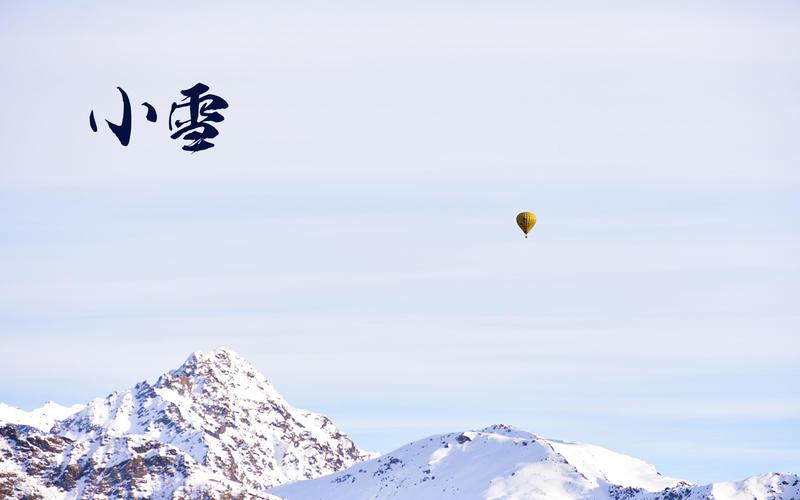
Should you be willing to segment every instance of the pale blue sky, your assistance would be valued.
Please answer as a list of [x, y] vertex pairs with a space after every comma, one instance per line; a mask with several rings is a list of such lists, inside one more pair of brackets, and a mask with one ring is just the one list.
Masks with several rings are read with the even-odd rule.
[[[255, 364], [293, 404], [328, 414], [363, 447], [383, 452], [430, 434], [507, 422], [549, 437], [592, 442], [648, 460], [664, 473], [703, 483], [769, 471], [800, 471], [800, 341], [800, 271], [798, 141], [800, 126], [800, 8], [791, 2], [665, 3], [571, 4], [473, 2], [317, 3], [150, 4], [146, 7], [5, 3], [0, 8], [0, 91], [5, 98], [0, 126], [0, 401], [31, 409], [49, 398], [65, 404], [85, 401], [177, 367], [192, 350], [227, 345]], [[214, 149], [191, 156], [169, 138], [165, 116], [179, 92], [201, 80], [231, 103]], [[101, 121], [120, 114], [119, 84], [135, 102], [150, 101], [160, 112], [156, 125], [135, 113], [130, 147], [122, 148]], [[540, 222], [526, 241], [514, 225], [514, 215], [523, 208], [537, 212]], [[101, 132], [89, 131], [88, 110], [97, 114]]]

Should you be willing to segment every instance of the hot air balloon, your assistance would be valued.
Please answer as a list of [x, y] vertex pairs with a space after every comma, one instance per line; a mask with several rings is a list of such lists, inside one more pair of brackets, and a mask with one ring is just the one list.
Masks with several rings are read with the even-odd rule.
[[517, 223], [520, 228], [524, 233], [526, 238], [531, 229], [533, 228], [537, 220], [536, 215], [531, 212], [524, 211], [518, 214], [516, 218]]

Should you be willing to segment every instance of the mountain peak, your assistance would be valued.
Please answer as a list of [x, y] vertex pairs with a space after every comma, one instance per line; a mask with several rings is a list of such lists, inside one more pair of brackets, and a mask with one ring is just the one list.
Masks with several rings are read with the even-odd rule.
[[220, 346], [209, 352], [198, 350], [192, 353], [186, 360], [181, 368], [186, 367], [196, 367], [202, 365], [210, 365], [230, 368], [235, 366], [240, 368], [256, 370], [251, 364], [232, 350], [224, 346]]
[[[329, 500], [362, 500], [378, 498], [391, 498], [399, 500], [437, 500], [443, 498], [501, 498], [508, 499], [563, 498], [643, 499], [647, 494], [686, 484], [678, 480], [660, 476], [650, 465], [633, 458], [598, 448], [570, 448], [509, 425], [497, 424], [483, 429], [436, 435], [408, 444], [381, 457], [360, 463], [332, 475], [307, 481], [292, 483], [273, 488], [270, 492], [288, 500], [318, 498]], [[610, 488], [617, 485], [631, 492], [630, 496], [612, 494]]]
[[157, 388], [169, 388], [183, 395], [195, 394], [195, 398], [200, 396], [221, 401], [227, 401], [237, 404], [246, 401], [272, 401], [282, 404], [286, 404], [284, 399], [261, 372], [246, 360], [228, 348], [221, 346], [209, 352], [199, 351], [192, 353], [180, 367], [161, 376], [153, 387]]
[[[116, 493], [126, 497], [128, 492], [150, 497], [176, 494], [175, 483], [187, 487], [211, 481], [226, 489], [251, 493], [289, 481], [312, 478], [340, 470], [368, 457], [326, 417], [292, 407], [255, 367], [230, 349], [220, 347], [210, 352], [196, 351], [177, 369], [165, 372], [153, 385], [142, 381], [131, 388], [91, 401], [84, 410], [54, 425], [52, 434], [74, 442], [66, 459], [81, 471], [74, 479], [90, 486], [100, 487], [100, 478], [106, 475], [120, 475], [129, 479], [131, 485]], [[95, 494], [101, 490], [82, 490], [81, 495]], [[152, 467], [139, 468], [139, 462], [146, 464], [152, 462]], [[167, 475], [177, 480], [162, 482]]]

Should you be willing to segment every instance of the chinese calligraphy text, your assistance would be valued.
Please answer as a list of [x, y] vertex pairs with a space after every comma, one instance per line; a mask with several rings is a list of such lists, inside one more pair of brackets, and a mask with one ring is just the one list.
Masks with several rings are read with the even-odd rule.
[[[209, 141], [219, 135], [219, 131], [213, 124], [221, 122], [225, 119], [218, 111], [228, 108], [228, 104], [226, 100], [216, 95], [207, 93], [210, 89], [206, 84], [198, 83], [192, 87], [181, 91], [184, 97], [180, 103], [173, 102], [170, 111], [168, 121], [169, 130], [177, 129], [170, 135], [172, 139], [181, 139], [188, 142], [181, 149], [194, 153], [211, 148], [215, 145]], [[121, 87], [117, 87], [122, 97], [123, 108], [122, 119], [119, 124], [106, 120], [109, 128], [119, 141], [122, 146], [128, 146], [131, 137], [132, 123], [132, 116], [130, 100], [126, 92]], [[146, 119], [154, 124], [157, 120], [157, 111], [153, 105], [144, 101], [141, 105], [146, 108]], [[98, 129], [93, 110], [89, 114], [90, 129], [96, 133]], [[172, 118], [181, 114], [188, 115], [187, 119]]]

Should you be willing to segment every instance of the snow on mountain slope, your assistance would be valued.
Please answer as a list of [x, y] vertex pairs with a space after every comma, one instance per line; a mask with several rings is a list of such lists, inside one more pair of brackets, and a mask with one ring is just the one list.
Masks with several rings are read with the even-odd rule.
[[771, 473], [752, 477], [740, 482], [722, 482], [703, 487], [692, 496], [686, 498], [699, 499], [708, 497], [713, 498], [736, 500], [749, 500], [753, 498], [785, 498], [800, 499], [800, 477], [795, 474], [783, 474]]
[[36, 433], [31, 427], [6, 425], [0, 433], [0, 453], [20, 465], [26, 478], [15, 478], [19, 483], [37, 477], [42, 488], [56, 488], [71, 498], [93, 498], [99, 496], [145, 498], [186, 498], [235, 496], [266, 497], [262, 490], [288, 481], [311, 478], [340, 470], [368, 457], [337, 429], [327, 417], [292, 407], [252, 365], [224, 347], [209, 353], [196, 352], [179, 368], [163, 375], [153, 384], [142, 382], [128, 390], [93, 400], [78, 412], [56, 423], [49, 434]]
[[[385, 456], [356, 465], [345, 471], [315, 480], [289, 484], [270, 490], [275, 494], [290, 500], [305, 500], [414, 499], [418, 500], [456, 498], [462, 500], [476, 499], [607, 498], [610, 477], [621, 482], [623, 486], [658, 490], [686, 483], [658, 475], [653, 467], [638, 460], [597, 447], [549, 441], [527, 432], [501, 425], [497, 425], [482, 430], [433, 436], [407, 445]], [[566, 451], [576, 464], [557, 451], [556, 446]]]
[[78, 404], [67, 407], [58, 404], [52, 401], [48, 401], [41, 407], [28, 412], [15, 407], [0, 403], [0, 424], [5, 423], [25, 425], [32, 426], [44, 431], [50, 430], [56, 421], [61, 420], [83, 409], [85, 405]]
[[268, 491], [287, 500], [524, 500], [547, 499], [644, 500], [737, 500], [741, 498], [764, 500], [800, 499], [798, 492], [798, 476], [774, 474], [754, 477], [740, 483], [719, 483], [707, 486], [695, 486], [687, 482], [662, 476], [650, 465], [636, 459], [595, 446], [544, 439], [530, 433], [502, 425], [496, 425], [482, 430], [432, 436], [409, 444], [381, 457], [357, 464], [346, 470], [324, 477], [282, 485]]
[[594, 445], [546, 439], [545, 441], [552, 447], [554, 451], [562, 456], [581, 473], [588, 478], [597, 478], [611, 484], [634, 487], [652, 491], [657, 491], [674, 486], [680, 481], [662, 476], [656, 470], [654, 466], [638, 459], [602, 448]]
[[[63, 438], [46, 433], [30, 426], [14, 424], [0, 424], [0, 498], [63, 498], [63, 492], [50, 479], [54, 474], [54, 470], [68, 443]], [[41, 476], [47, 477], [49, 485], [46, 485]]]
[[636, 492], [633, 496], [620, 498], [630, 498], [634, 500], [781, 500], [800, 500], [800, 477], [796, 474], [787, 474], [771, 473], [751, 477], [743, 481], [733, 482], [721, 482], [700, 486], [683, 485], [657, 493]]

